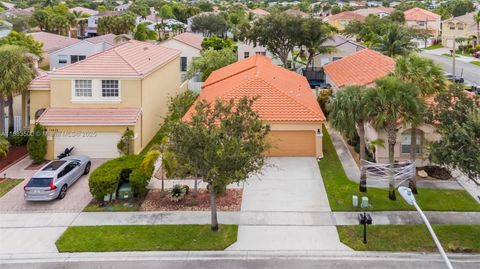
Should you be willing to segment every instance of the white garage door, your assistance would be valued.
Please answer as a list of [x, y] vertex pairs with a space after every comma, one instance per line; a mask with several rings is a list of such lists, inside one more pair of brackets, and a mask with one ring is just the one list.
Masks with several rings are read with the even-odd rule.
[[72, 136], [59, 135], [54, 138], [55, 143], [55, 156], [59, 155], [62, 152], [68, 147], [75, 147], [73, 153], [74, 155], [79, 154], [86, 155], [92, 158], [114, 158], [119, 156], [117, 148], [117, 144], [121, 138], [121, 134], [117, 132], [97, 132], [92, 134], [84, 135], [77, 135], [79, 136], [71, 135]]

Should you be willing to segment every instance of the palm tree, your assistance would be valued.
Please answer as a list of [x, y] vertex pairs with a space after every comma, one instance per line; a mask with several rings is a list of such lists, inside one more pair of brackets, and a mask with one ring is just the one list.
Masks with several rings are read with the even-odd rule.
[[[348, 137], [352, 137], [356, 134], [358, 134], [360, 142], [360, 157], [361, 161], [366, 159], [365, 132], [365, 124], [368, 120], [365, 107], [366, 107], [366, 95], [369, 90], [367, 88], [360, 86], [349, 86], [335, 94], [330, 103], [330, 110], [329, 119], [333, 127], [341, 132]], [[362, 163], [359, 191], [363, 192], [367, 192], [366, 173], [363, 167], [363, 161]]]
[[145, 23], [141, 23], [136, 26], [136, 27], [133, 35], [135, 40], [143, 41], [150, 40], [155, 40], [156, 38], [156, 32], [153, 30], [149, 29], [147, 24]]
[[419, 96], [418, 90], [416, 86], [410, 83], [406, 83], [394, 76], [389, 76], [376, 81], [377, 85], [375, 89], [367, 92], [366, 96], [367, 110], [367, 115], [375, 128], [383, 129], [387, 134], [389, 162], [390, 166], [389, 195], [389, 200], [396, 200], [395, 189], [394, 166], [394, 151], [397, 138], [398, 126], [399, 122], [406, 124], [412, 122], [412, 115], [416, 115], [421, 114], [424, 109], [424, 105]]
[[313, 58], [316, 53], [324, 53], [333, 51], [334, 47], [324, 45], [327, 40], [331, 39], [332, 30], [330, 26], [314, 18], [307, 18], [302, 24], [303, 40], [302, 45], [306, 47], [308, 54], [308, 58], [306, 66], [307, 68], [313, 62]]
[[377, 139], [369, 141], [368, 146], [369, 151], [370, 151], [373, 156], [373, 159], [375, 159], [376, 154], [375, 150], [377, 146], [384, 148], [385, 146], [385, 141], [382, 139]]
[[9, 145], [10, 147], [8, 140], [2, 135], [0, 135], [0, 156], [6, 157], [8, 153], [9, 149]]
[[480, 43], [480, 11], [476, 12], [478, 13], [474, 13], [473, 17], [476, 24], [477, 31], [476, 40], [476, 45], [479, 45]]
[[375, 49], [390, 57], [397, 55], [402, 55], [407, 54], [412, 51], [416, 49], [415, 44], [411, 41], [413, 36], [409, 30], [397, 24], [392, 24], [394, 25], [389, 26], [387, 32], [384, 36], [380, 36], [376, 42], [372, 45]]
[[[434, 95], [446, 89], [446, 81], [441, 67], [433, 62], [432, 60], [415, 54], [412, 54], [408, 56], [402, 56], [397, 58], [394, 72], [396, 76], [406, 83], [411, 83], [415, 85], [419, 91], [419, 95], [424, 103], [425, 97]], [[417, 127], [424, 122], [424, 114], [414, 115], [412, 114], [411, 138], [410, 159], [415, 162], [416, 161], [417, 139]], [[412, 190], [412, 192], [417, 193], [416, 184], [416, 179], [414, 176], [410, 181], [409, 186]]]
[[1, 131], [5, 131], [4, 120], [4, 110], [3, 108], [4, 98], [7, 97], [10, 105], [8, 112], [9, 124], [8, 129], [9, 133], [12, 133], [14, 128], [13, 111], [13, 93], [22, 93], [27, 90], [28, 87], [36, 72], [32, 69], [31, 58], [27, 56], [27, 51], [21, 47], [10, 45], [4, 45], [0, 47], [0, 59], [2, 59], [2, 63], [0, 66], [0, 112], [0, 125]]

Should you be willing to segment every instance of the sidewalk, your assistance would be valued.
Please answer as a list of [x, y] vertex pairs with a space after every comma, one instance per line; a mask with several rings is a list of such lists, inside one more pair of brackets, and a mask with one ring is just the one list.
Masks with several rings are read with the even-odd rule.
[[[451, 54], [450, 49], [446, 48], [438, 48], [440, 49], [428, 50], [423, 50], [424, 54], [425, 53], [436, 55], [439, 55], [445, 57], [449, 57], [442, 54]], [[480, 61], [480, 59], [478, 59], [474, 57], [457, 54], [457, 57], [454, 59], [456, 60], [469, 63], [473, 61]]]

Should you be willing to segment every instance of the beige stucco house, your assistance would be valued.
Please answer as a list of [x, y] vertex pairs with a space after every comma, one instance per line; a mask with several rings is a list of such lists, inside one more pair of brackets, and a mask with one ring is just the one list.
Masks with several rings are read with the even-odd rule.
[[32, 129], [35, 123], [39, 123], [46, 127], [47, 131], [48, 148], [46, 158], [53, 159], [67, 147], [75, 147], [74, 154], [86, 154], [92, 158], [112, 158], [118, 156], [117, 143], [127, 128], [134, 131], [133, 150], [138, 153], [154, 136], [167, 112], [168, 97], [173, 96], [182, 91], [180, 84], [179, 59], [180, 51], [138, 41], [128, 41], [83, 60], [47, 73], [33, 80], [23, 101], [25, 109], [25, 120]]
[[75, 44], [81, 42], [81, 40], [64, 36], [59, 35], [46, 32], [35, 32], [27, 35], [32, 36], [35, 40], [43, 44], [42, 53], [42, 60], [39, 64], [39, 67], [49, 66], [49, 56], [56, 51], [61, 49]]
[[406, 26], [416, 29], [422, 29], [427, 31], [431, 34], [432, 38], [438, 38], [440, 34], [441, 16], [430, 11], [417, 7], [404, 11], [405, 21]]
[[[474, 16], [474, 12], [460, 16], [451, 18], [443, 21], [442, 24], [442, 44], [444, 47], [453, 48], [454, 40], [459, 38], [463, 38], [467, 40], [471, 39], [472, 45], [476, 45], [477, 28], [473, 16]], [[456, 46], [457, 48], [460, 42], [456, 42]]]

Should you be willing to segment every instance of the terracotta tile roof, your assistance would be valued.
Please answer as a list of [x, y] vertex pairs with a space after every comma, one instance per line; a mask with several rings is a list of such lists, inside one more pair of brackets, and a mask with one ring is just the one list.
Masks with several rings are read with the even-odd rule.
[[441, 16], [430, 11], [420, 8], [417, 7], [404, 11], [405, 20], [408, 21], [424, 21], [428, 18], [428, 21], [433, 21], [440, 20]]
[[[255, 55], [244, 60], [237, 62], [213, 72], [205, 82], [198, 100], [205, 100], [212, 102], [217, 98], [221, 98], [227, 100], [240, 98], [246, 96], [252, 97], [257, 96], [260, 98], [254, 103], [253, 109], [257, 111], [262, 119], [266, 121], [287, 122], [320, 122], [325, 121], [325, 117], [314, 96], [305, 77], [293, 72], [273, 64], [270, 58], [260, 55]], [[194, 104], [185, 115], [183, 120], [188, 120], [194, 112]]]
[[291, 8], [292, 9], [289, 9], [283, 12], [285, 14], [289, 16], [307, 17], [310, 15], [300, 10]]
[[107, 76], [116, 77], [120, 76], [135, 77], [143, 77], [161, 66], [166, 64], [179, 56], [180, 51], [140, 41], [131, 40], [91, 56], [84, 60], [58, 69], [50, 73], [49, 77], [66, 76], [90, 76], [94, 77], [99, 76]]
[[194, 34], [189, 32], [185, 32], [181, 34], [174, 37], [173, 38], [173, 39], [188, 45], [192, 47], [196, 48], [200, 50], [202, 49], [201, 45], [204, 38], [203, 36], [196, 34]]
[[351, 11], [346, 11], [333, 15], [328, 16], [323, 19], [326, 23], [327, 22], [338, 20], [348, 20], [363, 21], [365, 18], [365, 16], [356, 13]]
[[46, 52], [52, 52], [65, 47], [72, 45], [81, 41], [81, 40], [55, 34], [44, 32], [34, 32], [27, 35], [31, 35], [35, 40], [40, 42], [43, 43], [43, 51]]
[[394, 70], [395, 63], [393, 59], [377, 52], [366, 48], [339, 60], [329, 63], [324, 66], [324, 71], [332, 80], [336, 87], [340, 88], [344, 86], [353, 85], [368, 85], [372, 83], [376, 80], [385, 76]]
[[260, 16], [266, 16], [270, 15], [270, 12], [267, 11], [263, 9], [259, 8], [256, 8], [250, 11], [253, 14]]
[[28, 89], [31, 90], [49, 90], [50, 88], [50, 83], [49, 72], [39, 72], [39, 75], [30, 82]]
[[102, 35], [100, 36], [92, 37], [85, 39], [84, 40], [94, 44], [102, 43], [103, 42], [107, 43], [111, 45], [115, 45], [116, 44], [115, 41], [114, 41], [117, 36], [117, 35], [110, 33], [108, 34]]
[[394, 10], [394, 8], [384, 7], [376, 7], [372, 8], [368, 8], [360, 9], [353, 11], [353, 12], [366, 17], [369, 15], [373, 14], [377, 15], [383, 13], [387, 13], [389, 14], [393, 12]]
[[38, 118], [37, 122], [47, 126], [56, 125], [128, 125], [132, 125], [136, 123], [141, 113], [141, 108], [47, 108], [43, 114]]

